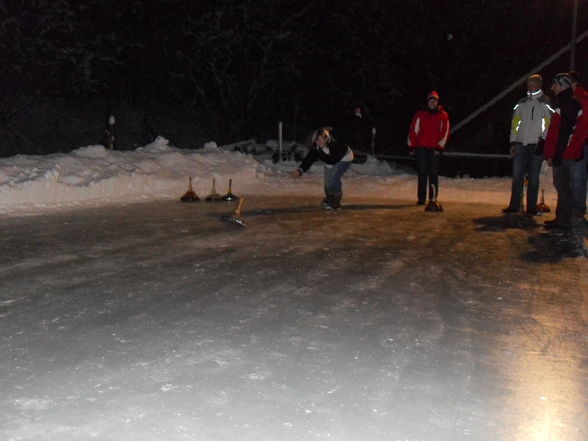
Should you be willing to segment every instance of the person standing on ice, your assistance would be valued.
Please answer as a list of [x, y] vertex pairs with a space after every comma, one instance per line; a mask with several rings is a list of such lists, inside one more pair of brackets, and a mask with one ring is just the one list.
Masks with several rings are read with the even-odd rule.
[[581, 123], [582, 108], [580, 103], [573, 95], [573, 81], [568, 73], [560, 73], [553, 77], [551, 89], [556, 95], [556, 103], [554, 116], [548, 130], [545, 145], [545, 156], [549, 166], [553, 167], [553, 183], [558, 195], [555, 220], [544, 222], [545, 227], [552, 230], [557, 234], [564, 234], [572, 229], [572, 217], [577, 214], [574, 206], [572, 190], [574, 163], [582, 159], [582, 149], [585, 139], [585, 129]]
[[311, 138], [311, 145], [307, 154], [297, 169], [292, 172], [293, 177], [300, 177], [311, 167], [316, 160], [320, 159], [324, 164], [324, 184], [325, 198], [321, 204], [326, 210], [336, 210], [341, 208], [342, 190], [342, 185], [341, 178], [350, 167], [354, 157], [353, 152], [348, 144], [338, 143], [333, 136], [333, 131], [331, 127], [324, 127], [313, 132]]
[[417, 111], [414, 115], [410, 125], [408, 137], [409, 154], [416, 156], [418, 177], [417, 205], [425, 205], [428, 183], [429, 204], [424, 208], [428, 211], [443, 211], [437, 200], [438, 194], [438, 172], [441, 152], [445, 147], [449, 136], [450, 126], [448, 114], [439, 104], [439, 95], [435, 90], [427, 95], [427, 104], [425, 109]]
[[585, 227], [588, 226], [588, 222], [584, 216], [587, 211], [586, 199], [587, 195], [588, 182], [588, 93], [583, 87], [580, 75], [577, 71], [571, 71], [569, 74], [572, 80], [572, 86], [575, 98], [579, 101], [582, 108], [582, 114], [576, 123], [583, 127], [583, 135], [579, 132], [579, 136], [584, 138], [581, 159], [575, 161], [573, 170], [572, 191], [572, 197], [578, 224]]
[[501, 211], [505, 213], [517, 213], [521, 211], [525, 174], [528, 179], [528, 185], [526, 199], [526, 212], [530, 215], [537, 215], [537, 203], [539, 188], [539, 179], [543, 158], [545, 139], [553, 111], [550, 105], [550, 100], [541, 89], [542, 83], [542, 77], [538, 74], [533, 74], [527, 80], [527, 95], [518, 102], [514, 108], [511, 122], [510, 143], [510, 153], [513, 159], [512, 168], [512, 181], [510, 202], [508, 206]]

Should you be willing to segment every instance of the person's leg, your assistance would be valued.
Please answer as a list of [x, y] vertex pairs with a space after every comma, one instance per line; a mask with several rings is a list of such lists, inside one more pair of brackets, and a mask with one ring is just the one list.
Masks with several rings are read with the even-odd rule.
[[324, 167], [324, 186], [325, 198], [321, 202], [321, 207], [328, 208], [332, 203], [332, 192], [330, 186], [331, 184], [333, 167], [325, 165]]
[[537, 214], [537, 205], [540, 182], [540, 176], [543, 160], [543, 155], [534, 155], [534, 145], [529, 154], [527, 165], [528, 184], [527, 193], [527, 202], [526, 211], [530, 214]]
[[556, 210], [556, 224], [560, 226], [567, 227], [571, 226], [572, 203], [571, 179], [573, 164], [574, 160], [562, 160], [560, 165], [556, 167], [553, 167], [553, 173], [554, 185], [556, 188], [558, 195]]
[[417, 195], [419, 204], [424, 204], [426, 200], [427, 188], [428, 167], [429, 157], [428, 153], [428, 149], [422, 148], [415, 149], [415, 153], [417, 164], [418, 182], [418, 186]]
[[431, 150], [429, 153], [430, 157], [428, 174], [429, 184], [429, 200], [435, 202], [437, 201], [438, 196], [439, 192], [438, 179], [438, 173], [441, 155], [439, 151]]
[[331, 207], [335, 209], [339, 208], [341, 206], [342, 192], [342, 184], [341, 179], [343, 175], [347, 172], [351, 165], [351, 161], [341, 161], [334, 165], [331, 170], [329, 184], [329, 191], [332, 195], [332, 200]]
[[512, 164], [512, 175], [511, 196], [509, 204], [505, 211], [517, 212], [520, 211], [522, 201], [521, 197], [523, 190], [523, 184], [526, 171], [525, 162], [525, 148], [520, 144], [516, 144], [514, 148], [514, 154]]
[[572, 187], [573, 209], [573, 216], [578, 218], [583, 217], [586, 212], [586, 202], [587, 180], [588, 175], [587, 171], [588, 155], [588, 146], [583, 146], [583, 158], [579, 161], [574, 161], [572, 173]]

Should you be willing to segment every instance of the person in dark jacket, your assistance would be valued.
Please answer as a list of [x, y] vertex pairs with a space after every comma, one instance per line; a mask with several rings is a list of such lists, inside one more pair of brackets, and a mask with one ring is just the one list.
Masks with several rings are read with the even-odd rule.
[[372, 122], [364, 105], [356, 101], [353, 107], [353, 113], [335, 125], [335, 131], [338, 141], [349, 145], [355, 154], [361, 151], [368, 152], [371, 146], [372, 130]]
[[551, 88], [556, 95], [555, 112], [547, 134], [545, 145], [545, 157], [549, 166], [553, 167], [553, 182], [558, 194], [556, 210], [556, 218], [552, 221], [545, 221], [545, 227], [561, 233], [571, 230], [572, 226], [572, 216], [574, 208], [572, 190], [573, 172], [575, 161], [581, 159], [584, 140], [584, 132], [578, 121], [583, 112], [579, 101], [573, 96], [572, 79], [568, 73], [561, 73], [554, 76]]
[[449, 136], [450, 126], [448, 115], [439, 104], [439, 95], [435, 90], [427, 95], [427, 105], [425, 109], [417, 111], [413, 117], [409, 128], [408, 141], [409, 154], [416, 156], [418, 173], [417, 205], [424, 205], [427, 192], [427, 180], [429, 185], [429, 203], [425, 209], [429, 211], [443, 211], [437, 200], [438, 194], [438, 171], [440, 159], [440, 153], [445, 147]]
[[333, 210], [341, 208], [342, 190], [342, 184], [341, 179], [344, 174], [350, 167], [354, 157], [353, 152], [347, 143], [338, 143], [333, 136], [333, 131], [331, 127], [325, 127], [314, 131], [311, 137], [311, 145], [306, 156], [297, 169], [292, 172], [293, 177], [299, 177], [309, 170], [316, 160], [321, 160], [324, 164], [324, 184], [325, 198], [322, 203], [323, 208]]

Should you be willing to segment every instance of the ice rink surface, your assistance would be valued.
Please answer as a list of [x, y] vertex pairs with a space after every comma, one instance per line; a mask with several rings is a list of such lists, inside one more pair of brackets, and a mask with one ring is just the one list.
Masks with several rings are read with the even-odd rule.
[[166, 201], [58, 211], [37, 216], [0, 217], [0, 440], [111, 441], [584, 441], [588, 439], [588, 260], [568, 256], [553, 238], [540, 231], [537, 218], [501, 215], [500, 206], [447, 202], [444, 213], [425, 213], [411, 201], [347, 199], [345, 209], [335, 213], [320, 211], [312, 198], [263, 198], [246, 200], [242, 216], [246, 229], [220, 219], [233, 205]]

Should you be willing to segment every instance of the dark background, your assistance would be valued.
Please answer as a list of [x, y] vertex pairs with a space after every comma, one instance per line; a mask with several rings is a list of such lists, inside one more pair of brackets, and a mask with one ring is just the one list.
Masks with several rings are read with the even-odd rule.
[[[571, 41], [574, 0], [441, 0], [323, 1], [319, 2], [270, 0], [212, 1], [146, 0], [137, 1], [0, 0], [0, 156], [65, 152], [84, 145], [103, 143], [109, 114], [117, 118], [116, 149], [130, 149], [150, 142], [159, 134], [180, 148], [197, 148], [210, 139], [222, 144], [253, 138], [259, 141], [277, 137], [278, 120], [284, 121], [284, 138], [303, 141], [312, 128], [338, 120], [351, 113], [354, 101], [364, 103], [377, 130], [376, 153], [404, 154], [408, 125], [415, 110], [423, 105], [427, 92], [437, 89], [454, 125]], [[517, 89], [452, 136], [448, 150], [505, 154], [507, 150], [511, 109], [525, 91], [524, 80]], [[547, 93], [552, 74], [570, 69], [569, 51], [541, 71]], [[588, 2], [579, 0], [577, 35], [588, 29]], [[588, 64], [586, 39], [576, 48], [576, 69], [582, 72]]]

